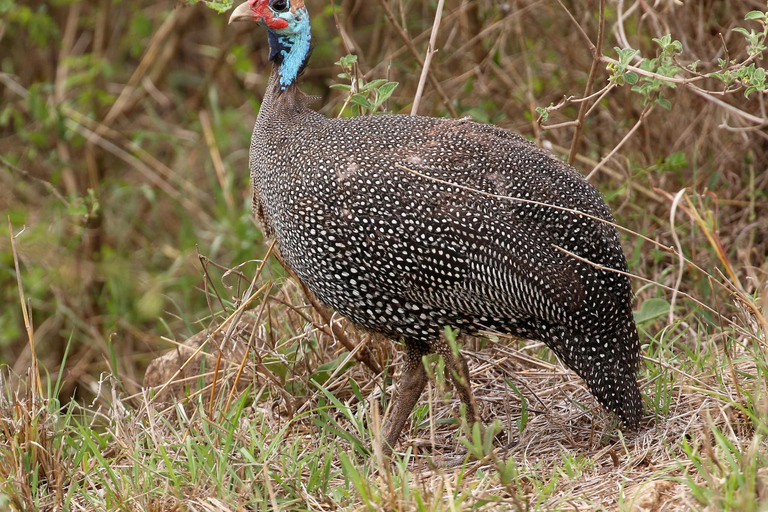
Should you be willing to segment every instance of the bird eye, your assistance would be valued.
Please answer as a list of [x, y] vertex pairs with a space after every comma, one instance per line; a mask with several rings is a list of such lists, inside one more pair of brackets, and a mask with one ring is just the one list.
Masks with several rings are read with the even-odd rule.
[[288, 10], [289, 4], [288, 0], [272, 0], [270, 3], [270, 7], [276, 12], [284, 12]]

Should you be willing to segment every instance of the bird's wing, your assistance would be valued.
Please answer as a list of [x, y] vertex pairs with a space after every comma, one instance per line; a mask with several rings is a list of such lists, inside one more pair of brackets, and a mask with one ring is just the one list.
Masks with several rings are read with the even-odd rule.
[[527, 141], [500, 128], [459, 120], [426, 123], [418, 138], [411, 141], [388, 134], [380, 137], [369, 127], [379, 122], [373, 117], [359, 133], [349, 128], [346, 136], [360, 139], [360, 156], [348, 163], [339, 164], [330, 172], [322, 171], [308, 179], [329, 181], [327, 204], [332, 210], [327, 217], [338, 224], [337, 235], [356, 241], [343, 249], [343, 260], [376, 278], [372, 280], [389, 295], [468, 315], [482, 314], [543, 316], [554, 321], [584, 306], [585, 294], [613, 296], [610, 302], [625, 300], [628, 283], [560, 251], [569, 251], [592, 262], [621, 270], [625, 263], [614, 227], [568, 210], [576, 210], [601, 219], [613, 220], [598, 192], [569, 167]]

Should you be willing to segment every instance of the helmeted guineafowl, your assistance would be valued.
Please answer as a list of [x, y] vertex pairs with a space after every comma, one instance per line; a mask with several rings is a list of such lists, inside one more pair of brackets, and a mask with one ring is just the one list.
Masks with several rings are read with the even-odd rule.
[[438, 351], [472, 420], [480, 420], [470, 389], [466, 361], [453, 355], [443, 334], [446, 325], [468, 332], [495, 330], [544, 342], [562, 361], [584, 379], [591, 392], [630, 428], [638, 426], [643, 405], [635, 376], [640, 348], [631, 308], [632, 292], [627, 276], [610, 270], [627, 271], [627, 266], [611, 213], [598, 192], [577, 171], [521, 137], [494, 126], [461, 120], [399, 115], [330, 119], [310, 109], [296, 82], [310, 55], [310, 21], [303, 0], [252, 0], [237, 7], [229, 21], [252, 20], [267, 28], [273, 68], [249, 146], [254, 210], [266, 235], [274, 238], [284, 261], [322, 302], [359, 325], [405, 343], [406, 357], [393, 409], [383, 432], [388, 449], [393, 446], [428, 380], [421, 356]]

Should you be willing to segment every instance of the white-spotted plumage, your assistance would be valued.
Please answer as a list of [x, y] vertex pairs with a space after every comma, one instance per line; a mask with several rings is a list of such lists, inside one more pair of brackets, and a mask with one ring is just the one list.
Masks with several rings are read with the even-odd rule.
[[[461, 120], [395, 115], [329, 119], [310, 109], [294, 82], [283, 90], [276, 65], [254, 129], [250, 154], [255, 211], [266, 233], [275, 238], [283, 259], [318, 298], [357, 324], [406, 343], [409, 359], [437, 350], [443, 352], [441, 334], [447, 325], [469, 332], [492, 329], [542, 341], [585, 380], [592, 393], [630, 427], [638, 426], [643, 405], [635, 376], [640, 347], [631, 309], [632, 294], [628, 277], [612, 270], [627, 272], [627, 265], [610, 211], [599, 194], [578, 172], [523, 138], [497, 127]], [[576, 259], [563, 251], [571, 252], [595, 265]]]

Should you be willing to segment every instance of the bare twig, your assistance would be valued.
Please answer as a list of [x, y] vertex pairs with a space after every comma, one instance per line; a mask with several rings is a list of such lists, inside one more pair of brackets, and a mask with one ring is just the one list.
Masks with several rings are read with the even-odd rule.
[[17, 173], [26, 178], [36, 182], [42, 185], [62, 203], [69, 208], [70, 204], [68, 200], [64, 197], [52, 183], [32, 175], [29, 172], [14, 165], [5, 158], [0, 155], [0, 163], [9, 170]]
[[[594, 54], [595, 48], [595, 44], [591, 40], [584, 30], [567, 7], [563, 4], [562, 0], [557, 0], [560, 5], [566, 13], [574, 25], [585, 40], [589, 48]], [[601, 6], [605, 6], [604, 5], [601, 1]]]
[[[626, 70], [645, 77], [657, 79], [663, 82], [686, 86], [686, 88], [712, 102], [713, 102], [746, 119], [753, 123], [760, 124], [768, 124], [768, 119], [757, 117], [742, 111], [712, 96], [713, 94], [721, 95], [724, 93], [717, 91], [711, 91], [695, 86], [695, 83], [708, 78], [705, 74], [692, 77], [671, 77], [648, 71], [632, 65], [627, 65]], [[617, 65], [618, 61], [610, 57], [604, 55], [599, 58], [604, 63], [608, 64], [613, 63]], [[732, 66], [728, 69], [737, 69], [746, 63], [751, 59], [747, 59], [741, 63]], [[733, 89], [734, 92], [739, 89]]]
[[[587, 112], [585, 118], [590, 116], [593, 110], [599, 106], [602, 99], [616, 87], [615, 84], [610, 84], [591, 96], [598, 96], [597, 98]], [[586, 100], [590, 99], [592, 97], [583, 99]]]
[[571, 121], [567, 121], [550, 125], [541, 125], [541, 128], [547, 130], [554, 130], [578, 125], [578, 121], [573, 120]]
[[[177, 201], [188, 211], [202, 220], [209, 221], [209, 216], [198, 204], [188, 198], [187, 194], [183, 194], [161, 176], [178, 183], [192, 197], [200, 196], [201, 192], [188, 181], [182, 178], [171, 169], [136, 144], [110, 128], [67, 106], [62, 105], [58, 108], [64, 118], [64, 123], [66, 127], [76, 132], [93, 143], [120, 159], [138, 171], [149, 181], [165, 192], [173, 199]], [[20, 97], [27, 98], [29, 94], [28, 90], [15, 81], [10, 75], [0, 72], [0, 82]], [[135, 154], [129, 153], [119, 144], [122, 144]], [[114, 140], [119, 143], [111, 142], [108, 138]]]
[[[424, 63], [409, 36], [399, 24], [386, 0], [377, 0], [385, 11], [387, 17], [399, 36], [403, 41], [410, 52], [416, 60], [420, 67], [424, 68]], [[428, 77], [432, 86], [441, 98], [446, 108], [453, 118], [459, 116], [448, 96], [440, 83], [434, 76], [432, 72], [428, 70]]]
[[268, 283], [261, 287], [252, 295], [236, 310], [228, 317], [214, 330], [209, 334], [205, 342], [201, 344], [198, 348], [194, 350], [188, 359], [179, 367], [168, 381], [159, 388], [150, 403], [154, 401], [171, 383], [175, 382], [176, 379], [193, 360], [203, 351], [206, 346], [208, 341], [221, 332], [226, 327], [230, 324], [234, 318], [239, 316], [242, 311], [246, 310], [252, 301], [270, 288], [272, 284]]
[[444, 0], [439, 0], [432, 28], [432, 31], [425, 58], [416, 93], [414, 97], [411, 113], [411, 115], [417, 115], [424, 87], [429, 71], [429, 69], [433, 55], [437, 52], [436, 45], [436, 40], [438, 31], [440, 24], [444, 4]]
[[613, 156], [623, 145], [639, 128], [644, 120], [653, 109], [651, 103], [648, 103], [642, 113], [633, 127], [611, 151], [611, 152], [602, 159], [586, 177], [587, 180], [591, 179], [598, 170], [609, 160], [613, 157]]
[[705, 91], [698, 88], [689, 88], [692, 92], [702, 97], [708, 101], [717, 105], [725, 109], [729, 112], [739, 117], [748, 122], [756, 124], [756, 128], [768, 126], [768, 118], [764, 118], [758, 117], [743, 111], [719, 99], [712, 96]]
[[82, 2], [76, 2], [70, 5], [63, 37], [58, 57], [58, 64], [56, 70], [53, 99], [57, 105], [64, 101], [66, 90], [66, 82], [69, 69], [67, 59], [73, 47], [81, 10]]
[[[589, 116], [594, 109], [599, 105], [602, 98], [615, 88], [615, 84], [611, 83], [586, 97], [580, 98], [575, 98], [572, 96], [565, 97], [556, 105], [545, 108], [547, 112], [551, 112], [558, 111], [571, 104], [587, 102], [594, 98], [597, 98], [587, 112], [585, 118]], [[575, 120], [551, 125], [542, 125], [542, 129], [551, 130], [575, 125], [579, 123]]]
[[[404, 52], [408, 51], [408, 47], [404, 44], [388, 54], [387, 58], [372, 66], [365, 74], [365, 78], [370, 78], [374, 76], [378, 73], [380, 67], [386, 66], [388, 62], [395, 60]], [[444, 22], [447, 22], [461, 14], [463, 14], [466, 9], [461, 7], [442, 17]], [[431, 33], [431, 26], [430, 29], [424, 31], [411, 39], [412, 43], [416, 44], [428, 38]]]
[[123, 113], [126, 107], [129, 103], [130, 98], [163, 47], [166, 40], [174, 30], [179, 20], [180, 12], [184, 9], [174, 9], [164, 21], [160, 28], [154, 34], [145, 54], [126, 85], [125, 85], [117, 99], [107, 114], [102, 123], [105, 127], [109, 127], [118, 116]]
[[[586, 98], [590, 96], [596, 77], [602, 54], [602, 47], [604, 35], [605, 15], [605, 0], [600, 0], [599, 22], [597, 44], [590, 48], [593, 55], [593, 60], [592, 64], [583, 96]], [[573, 136], [570, 150], [568, 158], [568, 163], [572, 165], [575, 160], [583, 129], [583, 124], [589, 107], [589, 103], [585, 101], [580, 106], [577, 118], [577, 124]]]

